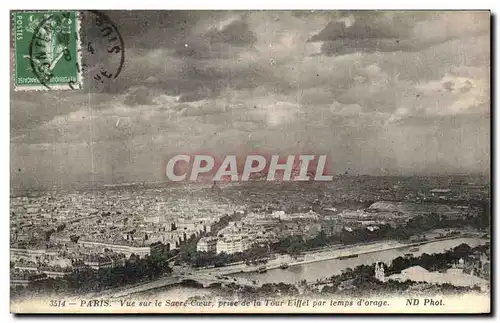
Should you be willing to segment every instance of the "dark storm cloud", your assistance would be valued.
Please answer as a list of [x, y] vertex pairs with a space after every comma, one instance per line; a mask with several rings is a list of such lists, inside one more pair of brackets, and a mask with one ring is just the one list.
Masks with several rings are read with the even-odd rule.
[[[434, 23], [445, 17], [450, 16], [459, 20], [462, 13], [458, 12], [447, 14], [436, 12], [423, 12], [418, 15], [400, 12], [345, 12], [341, 15], [343, 19], [331, 21], [320, 31], [307, 41], [312, 42], [323, 42], [321, 52], [328, 56], [349, 54], [355, 52], [393, 52], [397, 51], [410, 52], [416, 52], [447, 41], [459, 38], [472, 36], [488, 32], [488, 26], [481, 20], [478, 24], [479, 28], [472, 28], [472, 30], [460, 30], [443, 25], [437, 26], [434, 32], [431, 28], [423, 31], [419, 29], [423, 22]], [[465, 26], [476, 21], [464, 22]], [[450, 26], [454, 25], [450, 21], [446, 21]], [[469, 14], [464, 11], [464, 15]]]
[[[166, 52], [164, 57], [162, 52], [155, 61], [147, 60], [140, 61], [136, 59], [134, 65], [127, 66], [123, 76], [115, 81], [115, 88], [119, 87], [122, 92], [131, 87], [146, 85], [157, 92], [172, 96], [179, 96], [179, 102], [189, 102], [218, 97], [223, 89], [230, 85], [233, 89], [253, 89], [266, 83], [283, 91], [290, 90], [289, 82], [278, 75], [273, 74], [272, 70], [263, 68], [258, 64], [250, 62], [239, 62], [233, 59], [224, 59], [198, 60], [194, 58], [171, 60]], [[167, 71], [162, 71], [163, 67], [162, 58], [165, 62]]]
[[[198, 23], [203, 20], [212, 20], [216, 21], [230, 13], [229, 11], [212, 11], [208, 12], [202, 11], [108, 11], [105, 12], [116, 25], [120, 33], [129, 47], [153, 49], [158, 48], [176, 48], [188, 41]], [[256, 35], [250, 30], [248, 24], [242, 20], [235, 20], [220, 30], [212, 28], [202, 36], [208, 44], [224, 43], [239, 46], [254, 43], [257, 39]]]
[[321, 49], [322, 53], [326, 55], [344, 55], [359, 51], [368, 53], [379, 52], [408, 51], [414, 51], [419, 49], [416, 44], [408, 40], [392, 39], [342, 39], [334, 41], [328, 41], [323, 43]]
[[381, 13], [358, 13], [353, 14], [354, 23], [350, 24], [343, 20], [330, 22], [324, 29], [309, 39], [310, 42], [323, 42], [321, 52], [325, 55], [342, 55], [360, 51], [370, 53], [374, 52], [411, 51], [419, 50], [417, 44], [410, 39], [412, 21], [408, 21], [401, 17], [395, 17], [389, 18]]
[[[131, 87], [147, 85], [168, 95], [179, 96], [181, 102], [190, 102], [218, 96], [221, 90], [229, 82], [234, 82], [240, 88], [247, 87], [246, 83], [265, 81], [265, 77], [258, 77], [251, 69], [240, 74], [241, 70], [235, 72], [233, 66], [241, 53], [248, 50], [258, 39], [243, 16], [229, 12], [215, 11], [209, 13], [194, 11], [190, 12], [180, 11], [153, 12], [145, 11], [105, 12], [116, 25], [124, 40], [126, 56], [122, 73], [118, 78], [101, 84], [87, 78], [84, 86], [89, 92], [120, 93], [128, 92]], [[149, 104], [147, 99], [138, 95], [136, 99], [135, 94], [129, 94], [126, 104]], [[221, 27], [217, 27], [221, 18], [229, 16], [233, 20]], [[161, 53], [152, 56], [155, 51]], [[206, 25], [207, 29], [201, 28]]]
[[249, 29], [249, 25], [243, 20], [235, 20], [226, 26], [221, 30], [214, 29], [210, 31], [206, 34], [206, 38], [212, 43], [226, 43], [237, 46], [252, 44], [256, 42], [257, 38], [254, 32]]
[[198, 67], [193, 64], [187, 64], [178, 75], [165, 75], [160, 78], [154, 86], [169, 95], [180, 96], [179, 102], [189, 102], [201, 100], [205, 98], [217, 96], [219, 92], [224, 85], [223, 80], [225, 76], [221, 70], [214, 68], [208, 68]]
[[[200, 18], [204, 16], [202, 12], [196, 11], [137, 11], [104, 11], [115, 24], [117, 28], [122, 36], [127, 47], [152, 49], [157, 48], [171, 48], [185, 38], [196, 25]], [[211, 13], [216, 15], [216, 12]]]
[[187, 38], [176, 45], [175, 51], [175, 55], [179, 57], [188, 57], [201, 60], [206, 59], [218, 59], [222, 58], [227, 59], [236, 58], [240, 49], [239, 47], [253, 44], [257, 41], [257, 37], [254, 32], [249, 29], [249, 25], [244, 21], [240, 20], [235, 20], [220, 30], [215, 28], [202, 35], [196, 35]]
[[[123, 75], [113, 81], [105, 91], [109, 93], [128, 93], [127, 98], [125, 103], [131, 106], [145, 104], [150, 104], [153, 97], [159, 94], [163, 94], [171, 96], [179, 96], [181, 102], [188, 102], [200, 100], [204, 98], [216, 96], [219, 92], [223, 85], [221, 81], [217, 83], [217, 79], [221, 79], [225, 76], [215, 69], [207, 68], [188, 63], [182, 60], [176, 63], [175, 68], [169, 69], [165, 72], [161, 71], [162, 62], [160, 57], [157, 62], [135, 60], [135, 64], [126, 66]], [[96, 90], [102, 90], [102, 87], [95, 86]], [[130, 90], [138, 87], [142, 88], [139, 90]], [[147, 86], [147, 91], [143, 88]]]
[[[324, 29], [317, 34], [312, 36], [309, 41], [334, 41], [342, 39], [351, 39], [355, 40], [364, 39], [373, 39], [377, 40], [388, 39], [397, 39], [408, 38], [411, 33], [411, 29], [417, 20], [423, 17], [417, 18], [416, 15], [401, 13], [392, 14], [387, 12], [370, 12], [356, 11], [350, 12], [342, 12], [341, 17], [348, 20], [340, 20], [332, 21], [326, 25]], [[353, 23], [346, 22], [352, 17]]]
[[360, 16], [352, 25], [348, 26], [342, 21], [331, 22], [321, 31], [318, 34], [311, 37], [310, 41], [333, 41], [341, 39], [352, 39], [356, 40], [363, 39], [396, 39], [408, 36], [408, 25], [396, 26], [391, 25], [388, 23], [375, 20], [371, 18], [366, 19], [364, 16]]
[[225, 59], [233, 59], [237, 58], [242, 49], [231, 45], [227, 43], [211, 43], [207, 41], [207, 39], [202, 36], [195, 36], [185, 40], [183, 43], [178, 45], [173, 53], [174, 56], [181, 58], [186, 58], [198, 60]]

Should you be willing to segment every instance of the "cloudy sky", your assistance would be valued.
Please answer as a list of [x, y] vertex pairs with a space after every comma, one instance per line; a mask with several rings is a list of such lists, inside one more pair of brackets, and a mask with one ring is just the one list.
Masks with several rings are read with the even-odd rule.
[[125, 64], [119, 78], [104, 86], [88, 78], [82, 91], [11, 92], [11, 180], [13, 185], [19, 184], [87, 182], [94, 176], [95, 180], [106, 182], [162, 180], [162, 161], [177, 153], [245, 154], [250, 151], [282, 154], [311, 153], [329, 153], [334, 172], [376, 174], [422, 174], [488, 172], [490, 155], [490, 71], [489, 12], [347, 12], [201, 11], [153, 12], [123, 11], [106, 13], [115, 23], [124, 40]]

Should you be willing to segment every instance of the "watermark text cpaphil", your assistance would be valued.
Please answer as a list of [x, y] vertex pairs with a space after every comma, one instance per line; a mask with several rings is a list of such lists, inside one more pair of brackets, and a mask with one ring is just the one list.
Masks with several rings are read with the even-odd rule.
[[164, 165], [164, 173], [167, 179], [171, 181], [196, 181], [209, 179], [213, 181], [248, 181], [254, 179], [272, 181], [276, 180], [287, 181], [332, 181], [333, 177], [328, 170], [327, 155], [267, 155], [267, 156], [255, 154], [244, 156], [230, 155], [220, 158], [205, 154], [188, 155], [186, 154], [180, 154], [172, 157]]

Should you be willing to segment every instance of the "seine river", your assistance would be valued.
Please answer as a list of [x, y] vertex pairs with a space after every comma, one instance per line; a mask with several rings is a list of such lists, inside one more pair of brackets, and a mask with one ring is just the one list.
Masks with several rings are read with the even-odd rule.
[[[274, 269], [261, 274], [255, 273], [249, 273], [235, 274], [235, 276], [244, 277], [264, 283], [277, 283], [281, 282], [290, 283], [294, 283], [302, 280], [313, 281], [317, 279], [326, 278], [339, 274], [346, 268], [352, 268], [364, 264], [368, 265], [377, 262], [384, 262], [388, 264], [395, 258], [410, 252], [411, 247], [404, 247], [399, 249], [393, 249], [364, 254], [360, 254], [357, 258], [339, 259], [331, 259], [302, 265], [292, 266], [287, 269]], [[418, 247], [419, 251], [412, 253], [416, 256], [426, 253], [428, 254], [445, 252], [444, 251], [464, 243], [472, 247], [486, 243], [487, 239], [471, 238], [460, 238], [456, 239], [433, 242]]]
[[[346, 268], [352, 268], [364, 264], [371, 264], [377, 262], [384, 262], [388, 264], [395, 258], [410, 252], [411, 247], [403, 247], [403, 248], [380, 251], [359, 255], [359, 257], [340, 260], [341, 259], [333, 259], [289, 267], [288, 269], [273, 269], [261, 274], [255, 273], [243, 273], [233, 274], [237, 277], [243, 277], [265, 283], [294, 283], [302, 280], [313, 281], [339, 274]], [[418, 247], [419, 251], [412, 253], [416, 256], [426, 253], [430, 254], [435, 253], [440, 253], [464, 243], [472, 247], [484, 244], [489, 240], [478, 238], [458, 238], [448, 240], [432, 242]], [[175, 298], [179, 299], [197, 295], [211, 294], [209, 290], [200, 289], [176, 286], [156, 289], [139, 294], [142, 295], [154, 295], [160, 298]], [[133, 296], [138, 296], [138, 293]]]

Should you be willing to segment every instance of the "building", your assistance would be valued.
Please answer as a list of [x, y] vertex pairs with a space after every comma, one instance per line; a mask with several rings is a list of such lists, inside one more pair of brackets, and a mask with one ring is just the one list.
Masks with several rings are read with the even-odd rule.
[[27, 249], [15, 248], [11, 248], [10, 251], [11, 260], [16, 261], [14, 260], [24, 259], [28, 261], [37, 262], [44, 258], [45, 254], [46, 256], [47, 250], [45, 249]]
[[215, 237], [203, 237], [198, 241], [197, 246], [197, 251], [200, 252], [214, 252], [214, 254], [217, 250], [217, 238]]
[[26, 286], [33, 282], [46, 279], [49, 277], [46, 274], [42, 273], [30, 273], [17, 271], [13, 273], [11, 271], [11, 277], [10, 282], [11, 286]]
[[84, 262], [85, 266], [89, 266], [91, 268], [97, 270], [103, 268], [109, 268], [113, 267], [113, 264], [112, 260], [106, 257], [103, 257], [95, 255], [90, 255], [86, 257], [85, 256]]
[[106, 250], [125, 254], [127, 257], [133, 254], [140, 257], [144, 257], [150, 254], [151, 250], [150, 246], [137, 246], [121, 245], [105, 243], [101, 242], [89, 241], [84, 241], [80, 240], [77, 244], [83, 247], [88, 248], [98, 253], [105, 252]]
[[465, 274], [462, 269], [456, 268], [448, 269], [445, 273], [431, 272], [420, 266], [413, 266], [404, 270], [399, 274], [395, 274], [387, 277], [388, 280], [405, 281], [409, 280], [411, 281], [422, 282], [432, 284], [450, 284], [456, 286], [479, 286], [484, 291], [489, 289], [489, 282], [486, 280], [471, 274]]
[[114, 254], [108, 255], [87, 255], [83, 260], [84, 265], [96, 270], [103, 268], [108, 268], [121, 267], [125, 265], [126, 261], [124, 255]]
[[61, 278], [69, 275], [73, 272], [70, 270], [63, 271], [61, 270], [58, 271], [54, 270], [42, 270], [42, 273], [46, 274], [48, 278]]
[[321, 223], [321, 227], [325, 234], [329, 235], [333, 235], [342, 232], [343, 226], [343, 225], [342, 221], [339, 221], [336, 217], [332, 217], [328, 216], [330, 217], [324, 217], [328, 219], [326, 219]]
[[170, 244], [165, 245], [161, 242], [157, 241], [159, 242], [155, 242], [150, 245], [150, 252], [152, 255], [155, 254], [161, 254], [166, 251], [170, 251]]
[[216, 249], [217, 254], [223, 253], [230, 254], [236, 253], [238, 252], [242, 252], [248, 248], [249, 244], [245, 236], [238, 236], [234, 236], [224, 237], [217, 240]]

